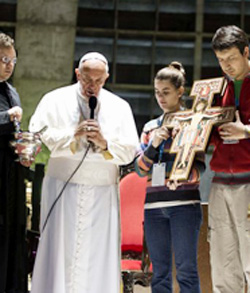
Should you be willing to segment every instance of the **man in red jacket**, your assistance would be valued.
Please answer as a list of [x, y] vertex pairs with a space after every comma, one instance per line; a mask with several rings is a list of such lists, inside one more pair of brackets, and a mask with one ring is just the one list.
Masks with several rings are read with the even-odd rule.
[[213, 178], [209, 200], [209, 234], [213, 289], [213, 293], [243, 293], [247, 283], [248, 289], [247, 293], [250, 293], [250, 219], [249, 215], [250, 205], [250, 77], [249, 50], [249, 42], [245, 32], [235, 26], [226, 26], [218, 29], [215, 34], [212, 41], [212, 46], [221, 68], [226, 76], [228, 84], [224, 95], [218, 103], [222, 106], [236, 105], [237, 110], [235, 115], [237, 119], [233, 122], [223, 124], [215, 130], [212, 139], [214, 146], [213, 155], [210, 164], [212, 169], [215, 173]]

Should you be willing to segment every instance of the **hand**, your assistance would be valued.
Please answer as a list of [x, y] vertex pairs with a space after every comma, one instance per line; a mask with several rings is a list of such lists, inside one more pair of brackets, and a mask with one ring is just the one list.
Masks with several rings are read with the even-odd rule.
[[179, 180], [172, 180], [174, 181], [170, 180], [172, 181], [168, 181], [166, 185], [170, 190], [176, 190], [178, 186], [179, 186], [182, 184], [177, 181]]
[[152, 145], [155, 149], [156, 148], [160, 145], [163, 140], [167, 140], [168, 139], [170, 135], [169, 136], [169, 131], [165, 125], [162, 126], [154, 130], [153, 134], [153, 138]]
[[235, 113], [236, 121], [223, 124], [218, 128], [220, 136], [223, 140], [230, 140], [245, 139], [246, 137], [246, 126], [242, 123], [240, 117], [238, 109]]
[[97, 121], [92, 119], [88, 119], [80, 123], [77, 128], [74, 135], [76, 139], [76, 140], [83, 136], [90, 142], [104, 150], [108, 149], [107, 148], [107, 142], [104, 138], [101, 132], [101, 130]]
[[172, 131], [172, 138], [174, 139], [180, 130], [181, 129], [180, 125], [176, 125], [176, 127], [175, 125]]
[[92, 129], [90, 128], [89, 128], [87, 120], [85, 120], [81, 122], [77, 127], [75, 131], [74, 136], [76, 139], [77, 140], [81, 137], [87, 137], [87, 133]]
[[23, 112], [22, 108], [18, 106], [15, 106], [11, 108], [8, 111], [9, 117], [10, 115], [10, 120], [13, 121], [14, 121], [14, 118], [16, 118], [18, 122], [20, 122], [22, 118], [22, 114]]

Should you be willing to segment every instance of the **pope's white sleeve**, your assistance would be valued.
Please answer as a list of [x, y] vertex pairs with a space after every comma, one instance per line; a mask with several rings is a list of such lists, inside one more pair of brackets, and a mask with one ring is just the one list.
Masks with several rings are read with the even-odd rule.
[[120, 130], [118, 134], [114, 137], [107, 139], [108, 143], [108, 150], [113, 157], [112, 162], [121, 165], [125, 165], [131, 163], [134, 159], [139, 145], [139, 141], [136, 127], [133, 115], [130, 106], [126, 103], [122, 110], [120, 122]]
[[41, 101], [37, 107], [35, 112], [31, 118], [29, 125], [29, 131], [36, 132], [40, 131], [43, 127], [48, 126], [47, 130], [41, 135], [41, 140], [48, 148], [51, 152], [51, 156], [55, 157], [58, 156], [62, 156], [73, 155], [70, 150], [69, 146], [74, 136], [75, 126], [67, 120], [63, 125], [61, 120], [64, 113], [61, 114], [59, 118], [56, 106], [47, 96], [45, 96]]

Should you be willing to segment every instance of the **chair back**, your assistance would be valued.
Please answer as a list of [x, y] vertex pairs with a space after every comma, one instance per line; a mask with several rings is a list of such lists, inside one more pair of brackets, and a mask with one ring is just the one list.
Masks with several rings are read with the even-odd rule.
[[120, 186], [120, 194], [121, 216], [121, 246], [122, 252], [129, 251], [142, 252], [143, 248], [143, 234], [144, 208], [144, 204], [146, 188], [147, 177], [139, 177], [136, 172], [131, 172], [121, 179]]

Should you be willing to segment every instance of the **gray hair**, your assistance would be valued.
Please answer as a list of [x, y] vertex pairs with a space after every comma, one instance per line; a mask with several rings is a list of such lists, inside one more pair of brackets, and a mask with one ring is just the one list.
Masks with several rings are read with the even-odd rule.
[[0, 47], [14, 47], [14, 40], [9, 36], [4, 33], [0, 33]]

